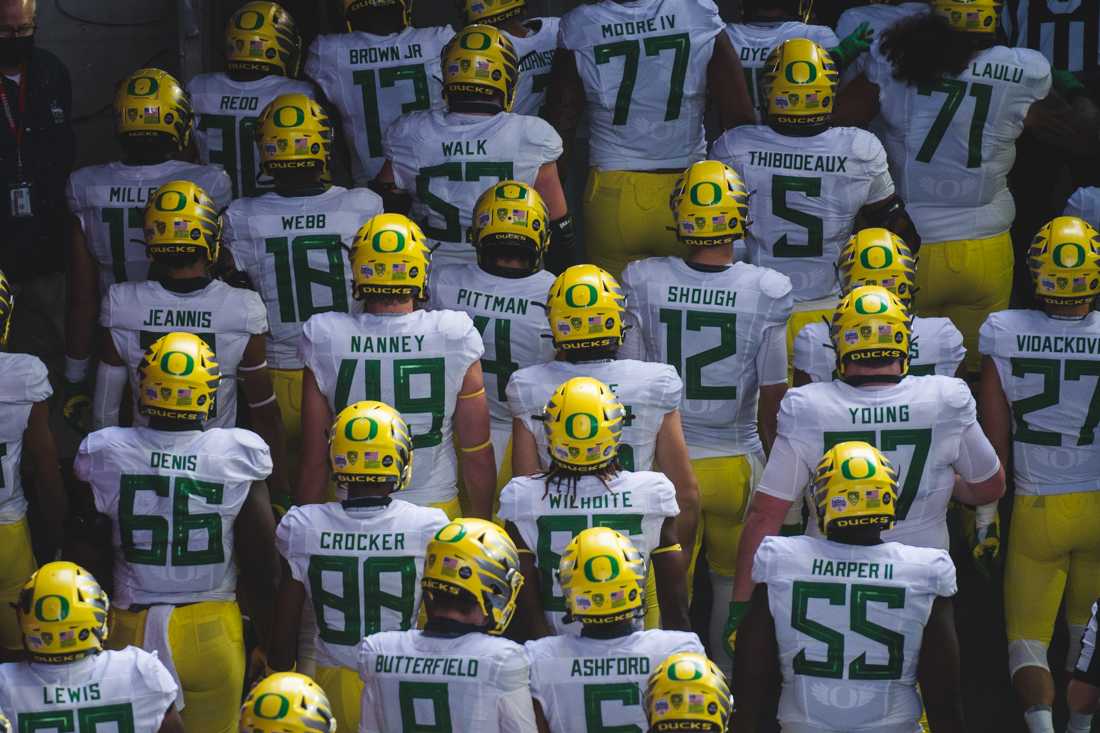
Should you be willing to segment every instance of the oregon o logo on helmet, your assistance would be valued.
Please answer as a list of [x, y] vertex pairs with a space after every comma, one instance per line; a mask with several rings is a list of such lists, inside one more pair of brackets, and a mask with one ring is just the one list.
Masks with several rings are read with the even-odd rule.
[[[273, 122], [276, 127], [283, 128], [291, 128], [303, 125], [305, 121], [305, 111], [299, 107], [290, 105], [284, 105], [275, 110], [273, 116]], [[287, 121], [287, 111], [292, 112], [292, 121]]]
[[68, 599], [60, 595], [52, 594], [54, 595], [46, 595], [40, 598], [35, 602], [33, 610], [35, 618], [39, 621], [48, 623], [62, 621], [68, 617], [70, 609], [70, 605]]
[[501, 199], [515, 201], [521, 201], [527, 199], [527, 191], [526, 187], [516, 184], [504, 184], [497, 187], [496, 192], [496, 196]]
[[[815, 81], [818, 73], [816, 67], [810, 62], [806, 60], [795, 60], [786, 65], [784, 73], [788, 82], [794, 84], [809, 84]], [[806, 69], [803, 73], [797, 74], [795, 69], [802, 69]]]
[[141, 76], [132, 78], [127, 86], [127, 93], [133, 96], [144, 97], [155, 95], [159, 89], [159, 83], [156, 78], [149, 76]]
[[865, 268], [875, 270], [884, 269], [892, 265], [894, 260], [894, 255], [890, 248], [883, 245], [872, 245], [862, 250], [859, 255], [860, 264]]
[[[689, 197], [692, 203], [697, 206], [711, 206], [717, 204], [721, 200], [722, 194], [721, 186], [711, 181], [701, 181], [693, 185], [689, 192]], [[711, 200], [703, 201], [704, 195], [701, 195], [701, 189], [709, 192], [704, 196]]]
[[[406, 242], [406, 238], [404, 233], [398, 230], [388, 228], [375, 233], [371, 239], [371, 246], [374, 251], [380, 253], [396, 253], [404, 250]], [[385, 241], [392, 241], [393, 247], [385, 247]], [[383, 235], [392, 235], [387, 237]]]
[[667, 674], [669, 680], [682, 682], [700, 680], [704, 675], [704, 671], [703, 666], [692, 660], [681, 660], [669, 666]]
[[188, 201], [187, 197], [183, 192], [175, 190], [169, 190], [158, 193], [155, 203], [156, 210], [163, 212], [175, 212], [182, 211], [186, 206]]
[[441, 542], [456, 543], [462, 540], [466, 535], [466, 529], [462, 524], [455, 522], [451, 522], [439, 530], [435, 535], [435, 539]]
[[258, 696], [253, 706], [253, 712], [257, 717], [268, 720], [279, 720], [285, 717], [289, 713], [290, 707], [290, 702], [284, 695], [277, 693], [265, 693]]
[[[476, 51], [484, 51], [490, 48], [492, 44], [492, 39], [487, 33], [480, 31], [471, 31], [462, 35], [460, 39], [460, 47], [467, 50]], [[481, 45], [474, 45], [474, 39], [479, 39], [475, 41]]]
[[[1062, 268], [1073, 268], [1082, 266], [1085, 262], [1086, 256], [1085, 248], [1081, 244], [1074, 242], [1065, 242], [1057, 245], [1053, 248], [1052, 255], [1052, 259], [1055, 265]], [[1073, 254], [1067, 254], [1067, 249]], [[1073, 261], [1067, 261], [1071, 256]]]
[[618, 577], [620, 573], [620, 567], [618, 559], [611, 555], [604, 554], [589, 558], [583, 565], [584, 576], [589, 582], [596, 583], [610, 581]]
[[842, 475], [847, 479], [852, 480], [860, 480], [870, 478], [876, 474], [876, 469], [874, 463], [863, 456], [855, 456], [842, 461], [840, 467]]
[[257, 11], [253, 10], [243, 10], [234, 17], [234, 24], [237, 29], [244, 31], [255, 31], [263, 27], [265, 20], [263, 15]]
[[[598, 429], [598, 422], [596, 417], [589, 413], [583, 413], [579, 412], [568, 415], [564, 424], [566, 434], [571, 438], [577, 440], [585, 440], [593, 438], [596, 434]], [[583, 419], [587, 427], [586, 434], [578, 434], [576, 428], [575, 422], [579, 419]]]
[[[876, 315], [884, 313], [888, 310], [888, 301], [876, 293], [861, 296], [855, 300], [854, 307], [856, 312], [862, 315]], [[872, 308], [875, 310], [868, 310]]]
[[[577, 283], [568, 287], [565, 292], [565, 301], [568, 306], [576, 308], [583, 308], [595, 305], [598, 299], [598, 292], [595, 286], [588, 283]], [[575, 293], [579, 289], [587, 294], [584, 297], [584, 302], [580, 302]]]
[[[344, 436], [349, 440], [357, 442], [363, 442], [372, 440], [376, 438], [378, 433], [378, 423], [374, 418], [358, 416], [353, 418], [345, 425]], [[362, 435], [363, 430], [357, 430], [356, 426], [364, 422], [367, 422], [366, 434]]]
[[163, 372], [172, 376], [182, 377], [190, 375], [194, 371], [195, 362], [194, 357], [189, 354], [178, 351], [169, 351], [162, 356], [160, 362], [160, 367]]

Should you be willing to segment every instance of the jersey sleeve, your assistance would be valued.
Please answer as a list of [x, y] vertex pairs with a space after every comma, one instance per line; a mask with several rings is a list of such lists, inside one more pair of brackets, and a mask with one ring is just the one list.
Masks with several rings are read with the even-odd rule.
[[527, 656], [529, 667], [531, 696], [536, 699], [545, 711], [551, 700], [544, 695], [544, 684], [539, 672], [538, 660], [542, 655], [542, 648], [551, 637], [529, 641], [524, 644], [524, 650]]
[[979, 483], [987, 480], [996, 474], [1001, 465], [998, 455], [980, 426], [976, 421], [969, 424], [963, 429], [958, 450], [958, 456], [952, 465], [955, 470], [963, 480], [969, 483]]
[[709, 152], [708, 159], [717, 160], [733, 167], [737, 170], [735, 163], [735, 153], [733, 142], [735, 130], [728, 130], [718, 137], [713, 143]]
[[96, 433], [94, 432], [85, 436], [79, 445], [77, 453], [74, 459], [74, 474], [80, 480], [86, 483], [91, 483], [93, 464], [93, 456], [95, 448]]
[[79, 197], [76, 181], [79, 171], [70, 174], [68, 178], [65, 191], [66, 199], [70, 213], [82, 221], [80, 215], [83, 205]]
[[837, 33], [827, 26], [817, 25], [810, 25], [806, 27], [807, 36], [813, 40], [825, 49], [830, 50], [836, 47], [841, 43]]
[[683, 383], [675, 368], [670, 365], [662, 365], [657, 378], [652, 382], [655, 398], [655, 402], [662, 411], [666, 414], [679, 408], [683, 391]]
[[232, 201], [232, 182], [228, 174], [222, 168], [214, 168], [207, 193], [214, 202], [218, 211], [221, 212], [226, 210]]
[[20, 361], [24, 369], [24, 373], [20, 375], [24, 385], [25, 402], [36, 403], [45, 401], [52, 395], [53, 391], [49, 381], [48, 371], [45, 365], [38, 357], [27, 355]]
[[501, 519], [515, 523], [518, 519], [519, 512], [518, 499], [518, 491], [519, 487], [516, 480], [512, 478], [503, 488], [500, 493], [499, 502], [498, 515]]
[[966, 352], [963, 336], [959, 330], [949, 318], [944, 318], [942, 327], [937, 336], [937, 342], [944, 354], [943, 367], [943, 376], [955, 376], [959, 366], [965, 358]]
[[765, 536], [759, 545], [753, 559], [752, 572], [752, 580], [756, 583], [765, 583], [769, 581], [776, 557], [779, 551], [777, 544], [777, 538], [772, 536]]
[[675, 517], [679, 514], [679, 508], [675, 488], [671, 481], [663, 473], [652, 473], [658, 479], [656, 489], [654, 493], [655, 499], [653, 512], [658, 515], [668, 518]]
[[259, 481], [264, 480], [271, 474], [273, 465], [270, 449], [264, 440], [250, 430], [235, 428], [234, 431], [238, 446], [229, 460], [227, 467], [243, 480]]
[[120, 284], [116, 283], [109, 286], [107, 291], [102, 297], [99, 318], [99, 325], [109, 329], [113, 327], [114, 323], [114, 319], [113, 296]]
[[557, 161], [563, 153], [563, 143], [560, 136], [549, 123], [539, 117], [529, 116], [525, 119], [527, 123], [526, 132], [526, 151], [542, 165]]
[[1100, 210], [1100, 188], [1090, 187], [1082, 187], [1075, 190], [1068, 199], [1063, 212], [1064, 216], [1073, 216], [1084, 219], [1090, 223], [1094, 228], [1100, 227], [1100, 219], [1089, 219], [1090, 215]]
[[997, 353], [999, 331], [1001, 331], [999, 313], [992, 313], [985, 320], [980, 327], [979, 332], [979, 350], [982, 355], [987, 356], [995, 356]]
[[787, 382], [788, 362], [788, 355], [786, 343], [786, 325], [777, 324], [766, 328], [763, 334], [763, 340], [756, 359], [756, 363], [759, 386], [771, 386]]
[[248, 333], [255, 335], [266, 334], [269, 330], [269, 325], [267, 317], [267, 310], [261, 297], [257, 292], [250, 290], [240, 290], [244, 295], [244, 304], [246, 311], [245, 323]]
[[155, 698], [162, 717], [175, 702], [180, 689], [171, 674], [155, 653], [149, 653], [131, 646], [135, 654], [135, 678], [133, 682], [134, 689], [145, 688], [151, 696]]
[[292, 507], [276, 526], [275, 541], [276, 549], [286, 562], [289, 568], [293, 579], [303, 584], [307, 582], [306, 574], [297, 560], [294, 550], [294, 540], [296, 535], [304, 530], [305, 517], [302, 509], [298, 507]]
[[308, 318], [302, 327], [302, 334], [299, 343], [300, 356], [305, 366], [311, 369], [322, 394], [327, 394], [329, 385], [324, 383], [324, 369], [318, 368], [316, 346], [318, 342], [324, 339], [326, 335], [325, 322], [325, 314], [317, 314]]
[[777, 438], [756, 490], [785, 501], [797, 502], [811, 477], [813, 467], [803, 460], [797, 436], [799, 432], [799, 406], [803, 397], [798, 388], [787, 392], [779, 406]]
[[927, 564], [931, 589], [937, 596], [950, 597], [957, 593], [956, 568], [948, 552], [943, 550], [937, 550]]
[[1013, 48], [1024, 71], [1023, 84], [1031, 91], [1034, 100], [1044, 99], [1050, 92], [1052, 85], [1052, 76], [1050, 63], [1044, 55], [1038, 51], [1026, 48]]
[[802, 328], [795, 337], [793, 348], [793, 368], [803, 372], [813, 378], [814, 373], [813, 366], [813, 357], [816, 347], [813, 343], [813, 337], [814, 329], [807, 325]]
[[415, 152], [418, 138], [415, 134], [414, 121], [421, 119], [417, 114], [399, 116], [386, 130], [383, 136], [383, 155], [391, 164], [395, 182], [398, 187], [405, 190], [413, 191], [415, 171], [407, 163], [416, 159]]
[[866, 204], [872, 204], [883, 201], [895, 193], [895, 187], [888, 166], [887, 154], [882, 144], [874, 134], [860, 129], [857, 134], [855, 149], [864, 159], [871, 181], [868, 192]]
[[507, 649], [498, 655], [498, 664], [494, 675], [499, 691], [505, 694], [521, 689], [525, 691], [529, 690], [530, 680], [530, 669], [527, 656], [522, 647], [510, 641]]
[[327, 40], [324, 36], [318, 36], [309, 47], [307, 51], [303, 68], [304, 75], [318, 84], [324, 91], [329, 80], [329, 70], [334, 67], [323, 63], [323, 57]]
[[499, 726], [500, 733], [528, 733], [536, 729], [536, 725], [530, 687], [530, 677], [527, 659], [521, 648], [517, 648], [514, 662], [510, 657], [507, 663], [502, 666], [500, 671], [501, 681], [505, 691], [497, 699]]
[[469, 315], [464, 312], [452, 311], [448, 314], [449, 318], [448, 331], [450, 335], [451, 347], [447, 353], [456, 355], [463, 366], [463, 375], [472, 364], [480, 359], [484, 353], [484, 344], [481, 336]]

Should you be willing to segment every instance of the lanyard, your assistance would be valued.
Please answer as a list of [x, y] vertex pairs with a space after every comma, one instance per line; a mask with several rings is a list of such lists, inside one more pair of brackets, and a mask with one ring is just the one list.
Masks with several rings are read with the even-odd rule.
[[21, 180], [23, 172], [23, 164], [21, 152], [24, 133], [24, 128], [21, 122], [25, 112], [27, 88], [27, 69], [21, 65], [20, 72], [18, 107], [18, 117], [13, 115], [6, 89], [6, 85], [0, 80], [0, 104], [3, 108], [7, 124], [16, 141], [17, 165], [17, 173]]

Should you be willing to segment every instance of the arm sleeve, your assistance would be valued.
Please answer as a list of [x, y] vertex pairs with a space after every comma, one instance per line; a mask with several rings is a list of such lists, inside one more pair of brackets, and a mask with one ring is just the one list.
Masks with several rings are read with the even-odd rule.
[[498, 715], [501, 733], [530, 733], [536, 730], [536, 726], [530, 688], [530, 673], [526, 655], [522, 648], [518, 648], [503, 661], [498, 674], [498, 681], [501, 691], [497, 704]]
[[[786, 338], [786, 326], [777, 324], [769, 327], [764, 331], [762, 344], [756, 359], [757, 372], [760, 386], [769, 386], [787, 382], [787, 374], [788, 368]], [[795, 364], [798, 365], [798, 352], [796, 347], [795, 358]], [[799, 337], [806, 333], [805, 328]]]
[[976, 483], [987, 480], [995, 474], [1000, 467], [1000, 463], [997, 455], [978, 423], [974, 421], [965, 427], [961, 438], [958, 457], [953, 465], [957, 473], [968, 483]]
[[101, 362], [98, 366], [92, 409], [93, 415], [93, 428], [98, 430], [104, 427], [115, 426], [119, 425], [119, 413], [123, 396], [128, 379], [127, 369], [123, 366], [112, 365]]
[[1081, 650], [1074, 666], [1073, 673], [1074, 679], [1081, 681], [1096, 687], [1100, 687], [1100, 656], [1096, 652], [1098, 628], [1098, 610], [1100, 604], [1093, 603], [1091, 617], [1083, 635], [1081, 646]]

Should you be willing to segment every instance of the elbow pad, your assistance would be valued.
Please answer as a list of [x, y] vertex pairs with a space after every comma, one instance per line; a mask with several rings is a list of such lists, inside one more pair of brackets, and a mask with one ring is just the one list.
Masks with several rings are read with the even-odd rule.
[[388, 213], [398, 213], [406, 216], [411, 209], [412, 197], [409, 193], [399, 189], [395, 182], [382, 182], [373, 180], [368, 183], [368, 188], [378, 194], [382, 199], [384, 210]]
[[550, 241], [544, 264], [546, 270], [556, 275], [560, 274], [575, 262], [575, 250], [576, 238], [573, 216], [568, 213], [562, 217], [550, 222]]

